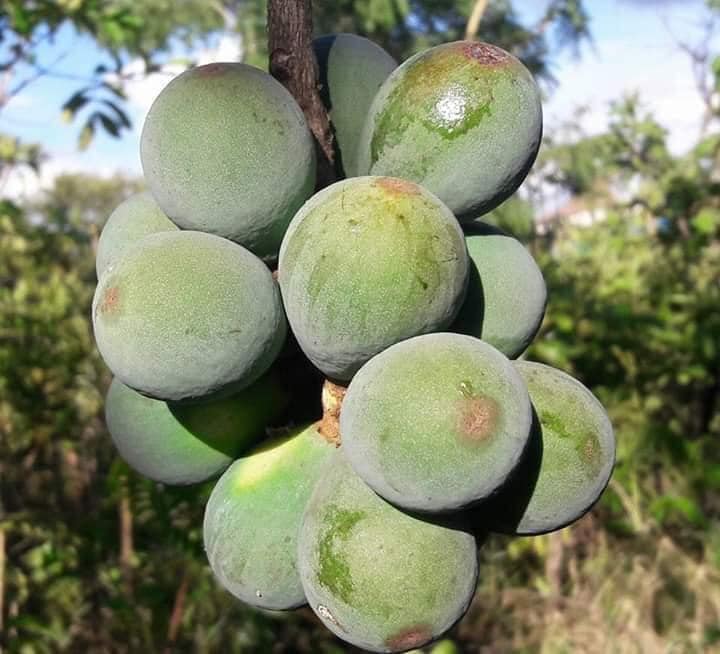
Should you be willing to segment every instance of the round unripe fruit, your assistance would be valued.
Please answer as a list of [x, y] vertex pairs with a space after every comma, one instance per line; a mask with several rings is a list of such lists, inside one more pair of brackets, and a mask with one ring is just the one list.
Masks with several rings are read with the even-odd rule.
[[376, 652], [401, 652], [422, 646], [446, 632], [465, 612], [475, 591], [477, 575], [477, 549], [475, 539], [467, 533], [416, 518], [397, 509], [372, 492], [352, 470], [343, 457], [341, 449], [332, 459], [316, 488], [306, 509], [299, 536], [298, 561], [301, 578], [308, 602], [327, 628], [343, 639], [359, 647]]
[[283, 391], [275, 378], [269, 374], [236, 395], [197, 404], [170, 404], [145, 397], [115, 379], [109, 389], [105, 406], [106, 423], [113, 441], [120, 455], [134, 470], [155, 481], [171, 485], [193, 484], [205, 481], [219, 474], [263, 435], [266, 425], [281, 413], [287, 401]]
[[453, 321], [464, 299], [469, 264], [463, 234], [452, 213], [434, 196], [414, 183], [391, 178], [363, 177], [337, 183], [316, 194], [295, 216], [283, 241], [279, 262], [279, 281], [288, 318], [294, 334], [307, 357], [331, 379], [348, 380], [365, 361], [394, 343], [421, 334], [445, 328]]
[[222, 586], [244, 602], [266, 609], [281, 610], [294, 608], [305, 603], [297, 562], [297, 535], [303, 512], [326, 461], [335, 450], [312, 426], [281, 440], [266, 444], [252, 454], [235, 462], [222, 476], [213, 490], [205, 510], [203, 533], [206, 552], [213, 572]]
[[193, 231], [155, 233], [146, 237], [102, 276], [95, 293], [92, 312], [96, 342], [102, 356], [113, 373], [125, 384], [150, 397], [171, 401], [198, 399], [218, 393], [228, 394], [248, 386], [268, 369], [282, 347], [287, 330], [278, 288], [268, 268], [256, 257], [240, 246], [217, 236]]
[[145, 236], [153, 233], [171, 231], [177, 231], [178, 227], [160, 210], [150, 193], [140, 193], [130, 197], [123, 202], [112, 212], [104, 226], [98, 242], [96, 260], [96, 271], [98, 280], [104, 271]]
[[354, 377], [345, 396], [340, 417], [340, 432], [346, 457], [360, 477], [384, 498], [402, 507], [422, 512], [439, 512], [460, 509], [487, 497], [507, 480], [518, 463], [529, 438], [532, 416], [530, 401], [523, 381], [508, 359], [490, 345], [469, 336], [443, 333], [420, 336], [395, 345], [370, 360]]
[[205, 231], [234, 240], [264, 259], [276, 256], [283, 234], [294, 213], [313, 192], [315, 177], [315, 156], [312, 138], [300, 109], [288, 91], [268, 74], [256, 68], [240, 63], [214, 63], [189, 70], [171, 81], [155, 100], [147, 116], [141, 138], [141, 159], [147, 183], [160, 207], [181, 228]]
[[491, 526], [495, 530], [518, 535], [534, 535], [559, 529], [579, 519], [596, 503], [609, 481], [615, 461], [615, 440], [612, 425], [603, 407], [590, 391], [578, 381], [561, 371], [539, 363], [518, 361], [515, 366], [527, 384], [537, 416], [537, 427], [526, 456], [513, 479], [483, 511], [492, 517], [484, 526]]
[[465, 226], [467, 247], [471, 262], [467, 297], [451, 330], [477, 337], [491, 344], [508, 357], [515, 358], [529, 346], [541, 325], [547, 301], [547, 292], [542, 273], [528, 250], [516, 239], [495, 227], [479, 222]]
[[536, 157], [542, 135], [542, 113], [540, 92], [531, 74], [518, 59], [498, 47], [483, 43], [461, 41], [437, 46], [415, 55], [393, 72], [380, 89], [372, 105], [362, 134], [358, 164], [359, 174], [390, 175], [415, 181], [434, 193], [460, 218], [475, 217], [496, 207], [516, 190], [526, 176]]
[[366, 38], [352, 34], [341, 33], [320, 37], [312, 43], [319, 66], [321, 95], [332, 123], [343, 169], [347, 177], [357, 176], [357, 155], [360, 135], [371, 104], [381, 85], [397, 66], [397, 62], [382, 48]]

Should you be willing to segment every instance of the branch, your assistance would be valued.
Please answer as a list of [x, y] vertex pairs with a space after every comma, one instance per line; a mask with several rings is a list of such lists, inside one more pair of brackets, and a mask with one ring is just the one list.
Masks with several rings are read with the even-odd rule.
[[269, 0], [267, 16], [268, 35], [269, 68], [271, 74], [287, 88], [298, 103], [316, 140], [318, 159], [318, 178], [317, 187], [321, 188], [335, 181], [333, 140], [334, 139], [328, 115], [320, 97], [318, 78], [318, 67], [312, 44], [312, 0]]
[[473, 40], [477, 35], [481, 21], [488, 6], [490, 0], [476, 0], [476, 1], [468, 21], [465, 34], [465, 40]]
[[[5, 533], [4, 528], [0, 527], [0, 635], [2, 635], [4, 627], [4, 623], [3, 619], [4, 613], [5, 577], [5, 560], [6, 556], [5, 551]], [[0, 644], [0, 653], [2, 650]]]
[[188, 590], [189, 582], [189, 577], [187, 567], [184, 572], [179, 586], [176, 592], [174, 603], [168, 629], [167, 640], [167, 645], [165, 649], [165, 654], [170, 654], [177, 639], [182, 622], [184, 611], [185, 602]]

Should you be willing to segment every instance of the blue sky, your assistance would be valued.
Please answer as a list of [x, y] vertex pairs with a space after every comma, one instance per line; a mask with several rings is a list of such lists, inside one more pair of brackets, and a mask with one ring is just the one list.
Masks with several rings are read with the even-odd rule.
[[[601, 130], [605, 126], [610, 102], [626, 93], [637, 91], [646, 105], [670, 131], [672, 149], [681, 152], [692, 144], [698, 133], [702, 107], [695, 85], [689, 59], [678, 50], [677, 41], [696, 42], [699, 35], [698, 27], [703, 17], [704, 0], [588, 0], [594, 44], [583, 47], [579, 60], [566, 50], [554, 59], [553, 70], [559, 86], [547, 99], [545, 109], [547, 129], [552, 130], [571, 117], [580, 105], [588, 108], [582, 123], [590, 131]], [[146, 110], [170, 76], [165, 73], [130, 86], [130, 112], [134, 125], [133, 132], [120, 141], [100, 134], [86, 152], [78, 152], [76, 145], [78, 126], [62, 123], [59, 106], [78, 86], [78, 82], [45, 78], [30, 86], [0, 113], [0, 131], [41, 143], [50, 157], [39, 180], [27, 173], [9, 178], [0, 188], [0, 195], [27, 195], [48, 184], [59, 172], [85, 170], [107, 175], [117, 170], [133, 174], [141, 173], [138, 151], [139, 133]], [[68, 54], [53, 67], [67, 73], [81, 74], [90, 71], [102, 60], [89, 38], [78, 37], [66, 29], [54, 45], [39, 52], [41, 62], [50, 64], [61, 51]], [[201, 61], [226, 60], [237, 57], [239, 45], [234, 38], [224, 37], [200, 48]], [[538, 0], [516, 0], [522, 19], [533, 23], [546, 3]]]

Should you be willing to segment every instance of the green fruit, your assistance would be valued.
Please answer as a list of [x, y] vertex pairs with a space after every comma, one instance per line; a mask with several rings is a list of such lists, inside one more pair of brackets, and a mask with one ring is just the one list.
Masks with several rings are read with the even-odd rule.
[[178, 230], [177, 226], [161, 211], [149, 193], [140, 193], [130, 197], [123, 202], [112, 212], [104, 226], [98, 242], [96, 260], [96, 269], [98, 280], [106, 269], [145, 236], [153, 233]]
[[302, 514], [326, 461], [335, 449], [311, 426], [288, 437], [263, 446], [252, 454], [235, 462], [222, 476], [213, 490], [206, 508], [203, 529], [206, 553], [214, 574], [223, 587], [244, 602], [266, 609], [281, 610], [294, 608], [305, 603], [305, 597], [300, 580], [297, 563], [297, 536]]
[[414, 517], [397, 509], [372, 492], [352, 470], [343, 457], [341, 449], [331, 461], [316, 488], [306, 509], [299, 536], [298, 559], [300, 574], [308, 602], [329, 630], [354, 645], [375, 652], [399, 652], [422, 646], [446, 632], [465, 612], [475, 591], [477, 575], [477, 549], [475, 539], [468, 533]]
[[313, 192], [315, 179], [314, 144], [300, 108], [287, 90], [267, 73], [241, 63], [214, 63], [189, 70], [176, 78], [165, 87], [150, 109], [141, 135], [141, 159], [147, 183], [160, 207], [181, 228], [205, 231], [234, 240], [264, 259], [276, 256], [283, 234], [294, 213]]
[[530, 73], [519, 60], [498, 47], [483, 43], [460, 41], [438, 46], [415, 55], [396, 69], [384, 83], [373, 102], [362, 134], [358, 164], [358, 174], [389, 175], [415, 181], [437, 195], [459, 218], [475, 217], [496, 207], [516, 190], [533, 164], [540, 144], [542, 131], [542, 113], [540, 92]]
[[287, 314], [294, 334], [307, 357], [331, 379], [348, 380], [365, 361], [392, 344], [413, 336], [445, 328], [453, 321], [464, 299], [469, 262], [462, 232], [452, 213], [434, 196], [416, 184], [392, 178], [362, 177], [337, 183], [316, 194], [295, 216], [282, 243], [279, 264], [279, 281]]
[[368, 39], [352, 34], [341, 34], [324, 35], [312, 42], [319, 67], [322, 99], [328, 111], [334, 131], [341, 162], [346, 176], [358, 176], [356, 162], [360, 136], [370, 106], [382, 83], [397, 66], [397, 62], [382, 48]]
[[497, 228], [480, 222], [476, 222], [466, 227], [466, 242], [471, 261], [467, 298], [451, 330], [477, 337], [489, 343], [510, 358], [516, 357], [528, 347], [540, 327], [546, 307], [547, 293], [543, 276], [532, 256], [520, 242]]
[[275, 377], [269, 374], [238, 394], [202, 403], [187, 405], [170, 404], [145, 397], [115, 379], [109, 389], [105, 406], [106, 423], [112, 439], [122, 458], [139, 473], [155, 481], [173, 485], [182, 485], [202, 482], [219, 474], [264, 434], [264, 429], [271, 420], [279, 416], [288, 400]]
[[239, 245], [213, 235], [190, 231], [150, 234], [102, 275], [95, 293], [92, 312], [96, 341], [101, 354], [113, 373], [125, 384], [148, 396], [169, 401], [200, 399], [216, 393], [228, 394], [248, 386], [268, 369], [284, 344], [286, 328], [279, 292], [268, 268], [257, 258]]
[[397, 344], [371, 359], [353, 378], [344, 400], [339, 421], [343, 448], [350, 463], [363, 480], [386, 499], [402, 507], [422, 512], [439, 512], [460, 509], [488, 497], [507, 480], [518, 463], [529, 438], [532, 416], [528, 393], [520, 376], [507, 358], [488, 344], [469, 336], [443, 333], [420, 336]]
[[612, 425], [603, 407], [590, 391], [578, 381], [561, 371], [539, 363], [518, 361], [515, 366], [527, 384], [539, 423], [527, 454], [513, 481], [482, 511], [491, 517], [485, 525], [490, 525], [494, 530], [521, 535], [534, 535], [562, 528], [582, 517], [597, 501], [610, 479], [615, 459], [615, 442]]

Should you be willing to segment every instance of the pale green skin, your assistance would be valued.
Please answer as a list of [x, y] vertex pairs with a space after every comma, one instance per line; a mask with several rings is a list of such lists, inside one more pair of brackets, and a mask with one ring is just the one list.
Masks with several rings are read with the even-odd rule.
[[177, 231], [178, 227], [160, 210], [150, 193], [146, 192], [134, 195], [128, 198], [117, 207], [110, 215], [104, 226], [98, 241], [96, 260], [96, 271], [98, 280], [104, 271], [109, 267], [127, 251], [138, 243], [141, 239], [149, 234], [168, 231]]
[[372, 492], [353, 471], [343, 456], [343, 447], [331, 460], [315, 490], [305, 512], [299, 538], [298, 558], [300, 574], [308, 603], [328, 629], [344, 640], [372, 652], [398, 652], [420, 647], [444, 634], [466, 611], [474, 594], [477, 578], [477, 546], [474, 538], [468, 533], [416, 518], [397, 509]]
[[506, 481], [519, 462], [529, 438], [532, 416], [530, 400], [524, 383], [508, 359], [491, 346], [475, 338], [458, 334], [440, 333], [420, 336], [395, 345], [370, 360], [353, 378], [344, 400], [340, 420], [343, 448], [350, 463], [360, 477], [378, 493], [398, 506], [423, 512], [440, 512], [458, 510], [488, 497]]
[[368, 39], [354, 34], [330, 34], [314, 40], [313, 44], [320, 71], [321, 95], [329, 113], [346, 177], [358, 176], [356, 164], [361, 132], [371, 104], [381, 85], [397, 66], [397, 62], [382, 48]]
[[92, 312], [96, 342], [106, 364], [123, 383], [150, 397], [170, 401], [198, 400], [219, 393], [228, 394], [248, 386], [268, 369], [282, 348], [286, 333], [286, 325], [278, 288], [269, 270], [259, 259], [237, 244], [213, 235], [192, 231], [156, 233], [146, 237], [101, 277], [94, 298]]
[[362, 177], [338, 182], [315, 195], [295, 216], [283, 241], [279, 262], [279, 281], [289, 322], [300, 346], [311, 361], [330, 378], [348, 381], [362, 364], [379, 352], [400, 340], [445, 328], [453, 321], [464, 299], [469, 265], [463, 233], [452, 213], [433, 195], [413, 183], [387, 178]]
[[177, 77], [164, 88], [150, 109], [141, 134], [141, 159], [147, 183], [160, 207], [181, 228], [210, 232], [238, 242], [262, 258], [276, 257], [285, 230], [295, 212], [313, 192], [315, 181], [315, 154], [313, 141], [300, 108], [287, 90], [267, 73], [248, 65], [237, 63], [215, 63], [191, 69]]
[[170, 405], [166, 402], [145, 397], [114, 378], [108, 392], [105, 407], [106, 424], [119, 454], [133, 469], [152, 480], [170, 485], [184, 485], [202, 482], [217, 476], [262, 436], [265, 428], [273, 419], [278, 417], [287, 403], [287, 399], [277, 380], [272, 375], [267, 375], [239, 393], [228, 397], [197, 404]]
[[476, 221], [466, 233], [466, 242], [471, 263], [467, 298], [451, 330], [481, 338], [511, 358], [517, 357], [530, 345], [543, 320], [547, 301], [547, 290], [542, 273], [530, 253], [518, 240], [496, 228]]
[[302, 516], [312, 491], [335, 447], [329, 443], [311, 426], [288, 437], [264, 446], [250, 455], [235, 462], [222, 476], [213, 490], [206, 507], [203, 528], [205, 549], [215, 577], [224, 588], [241, 600], [256, 607], [274, 610], [287, 610], [306, 604], [297, 564], [297, 537]]
[[362, 133], [357, 165], [358, 174], [391, 175], [415, 181], [437, 195], [462, 220], [474, 218], [493, 209], [513, 193], [524, 179], [535, 160], [542, 136], [541, 94], [531, 74], [520, 61], [502, 49], [486, 44], [460, 41], [440, 45], [415, 55], [396, 69], [384, 83], [374, 100]]
[[614, 466], [616, 446], [613, 428], [605, 410], [592, 393], [578, 381], [560, 370], [536, 362], [518, 361], [514, 365], [527, 384], [541, 427], [541, 446], [531, 451], [519, 472], [518, 479], [509, 485], [496, 499], [493, 504], [500, 531], [520, 535], [533, 535], [557, 530], [579, 519], [594, 505], [608, 484]]

